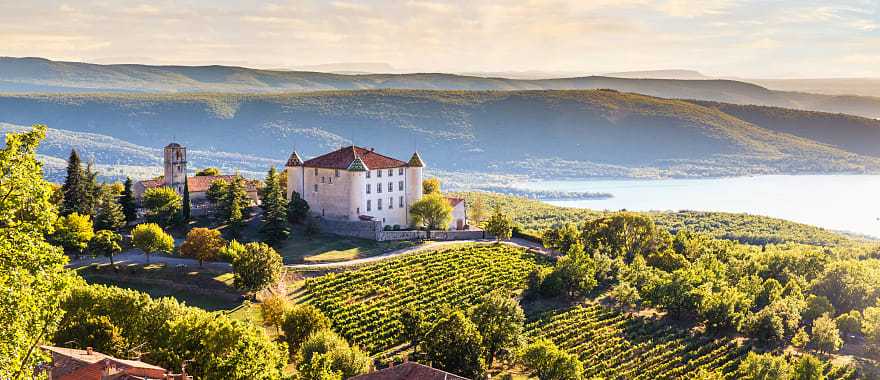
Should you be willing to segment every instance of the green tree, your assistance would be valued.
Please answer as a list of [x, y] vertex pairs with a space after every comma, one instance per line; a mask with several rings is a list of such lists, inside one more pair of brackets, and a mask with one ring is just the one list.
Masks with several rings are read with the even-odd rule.
[[483, 359], [482, 338], [477, 328], [472, 321], [465, 316], [461, 311], [452, 311], [441, 317], [429, 330], [422, 345], [427, 359], [433, 367], [462, 376], [472, 378], [480, 378], [485, 372], [485, 363]]
[[304, 304], [305, 305], [298, 305], [288, 308], [284, 314], [281, 324], [281, 329], [284, 333], [284, 340], [293, 351], [298, 350], [308, 337], [320, 331], [325, 330], [330, 328], [331, 324], [330, 320], [321, 313], [318, 309], [313, 306]]
[[502, 350], [513, 351], [517, 346], [521, 338], [524, 327], [525, 317], [524, 313], [518, 302], [502, 291], [493, 291], [483, 297], [479, 303], [471, 309], [470, 316], [482, 338], [485, 354], [485, 360], [488, 366], [491, 366], [497, 354]]
[[792, 372], [789, 364], [784, 357], [774, 355], [770, 353], [764, 354], [758, 354], [750, 351], [746, 358], [740, 364], [737, 373], [739, 379], [748, 380], [790, 380]]
[[824, 296], [810, 295], [807, 299], [807, 305], [802, 314], [802, 317], [804, 321], [810, 322], [825, 314], [833, 315], [835, 314], [835, 310], [830, 300]]
[[418, 347], [425, 335], [429, 326], [427, 322], [427, 319], [423, 312], [418, 309], [415, 304], [409, 303], [404, 306], [399, 315], [399, 321], [403, 327], [403, 336], [414, 350], [418, 351]]
[[261, 232], [266, 240], [270, 245], [274, 245], [288, 238], [290, 232], [287, 217], [288, 205], [279, 182], [280, 178], [273, 165], [270, 169], [265, 180], [265, 185], [261, 191], [261, 197], [263, 210]]
[[55, 230], [52, 236], [52, 241], [62, 247], [68, 252], [72, 252], [76, 253], [77, 257], [87, 248], [89, 242], [94, 235], [93, 224], [89, 216], [79, 214], [75, 212], [63, 217], [58, 218], [55, 226]]
[[81, 214], [89, 214], [89, 211], [84, 208], [86, 204], [85, 199], [86, 195], [84, 194], [85, 186], [83, 175], [84, 175], [81, 160], [76, 150], [72, 149], [67, 162], [67, 174], [61, 189], [63, 196], [63, 202], [60, 210], [62, 215], [67, 215], [75, 212]]
[[496, 237], [496, 241], [507, 240], [511, 238], [513, 229], [513, 223], [511, 219], [507, 214], [503, 212], [500, 206], [496, 205], [495, 210], [486, 223], [485, 230]]
[[424, 180], [423, 183], [423, 195], [441, 194], [441, 183], [439, 179], [440, 178], [432, 177]]
[[878, 293], [876, 289], [880, 288], [880, 260], [842, 260], [831, 263], [826, 267], [825, 272], [820, 275], [812, 287], [812, 293], [825, 297], [832, 302], [837, 312], [844, 313], [853, 310], [861, 310], [877, 302]]
[[180, 196], [171, 187], [159, 187], [157, 188], [147, 189], [144, 193], [142, 203], [147, 212], [147, 220], [160, 225], [166, 227], [176, 224], [179, 218], [182, 201]]
[[560, 252], [567, 252], [572, 245], [580, 243], [581, 239], [581, 233], [578, 229], [577, 225], [573, 223], [567, 223], [551, 228], [545, 231], [542, 237], [542, 242], [545, 247], [554, 249]]
[[179, 248], [182, 255], [198, 260], [200, 268], [204, 261], [211, 261], [216, 259], [222, 249], [226, 246], [226, 242], [222, 237], [220, 231], [213, 229], [196, 227], [192, 229], [188, 232], [185, 240]]
[[637, 255], [647, 258], [653, 254], [667, 249], [672, 243], [672, 237], [664, 230], [658, 229], [652, 219], [647, 215], [629, 212], [619, 212], [589, 220], [582, 226], [582, 239], [588, 248], [613, 259], [622, 258], [628, 263]]
[[188, 180], [184, 180], [184, 184], [182, 200], [181, 215], [180, 220], [184, 223], [188, 222], [191, 218], [191, 204], [189, 191], [188, 184]]
[[317, 353], [312, 355], [309, 361], [300, 364], [297, 371], [298, 379], [305, 380], [343, 380], [342, 372], [340, 371], [333, 370], [333, 359], [331, 354]]
[[328, 329], [324, 329], [309, 336], [303, 344], [298, 354], [299, 359], [298, 362], [301, 363], [300, 372], [304, 372], [309, 373], [310, 371], [302, 366], [312, 362], [315, 356], [322, 355], [326, 355], [327, 359], [330, 363], [329, 370], [323, 372], [338, 373], [345, 379], [370, 372], [372, 369], [372, 360], [368, 355], [358, 348], [352, 346], [336, 334]]
[[294, 224], [302, 223], [307, 217], [310, 209], [308, 203], [302, 198], [298, 192], [294, 191], [293, 190], [291, 198], [293, 198], [288, 202], [287, 217], [289, 223]]
[[57, 215], [57, 207], [51, 202], [53, 187], [44, 180], [41, 165], [36, 159], [36, 150], [46, 131], [46, 126], [35, 126], [32, 130], [20, 133], [6, 133], [4, 146], [0, 147], [0, 233], [0, 327], [0, 378], [16, 380], [31, 379], [33, 369], [38, 363], [48, 361], [46, 354], [39, 349], [55, 332], [64, 313], [60, 306], [61, 301], [66, 299], [74, 276], [64, 266], [67, 260], [60, 249], [48, 243], [43, 236], [52, 233]]
[[792, 370], [792, 380], [825, 380], [824, 367], [823, 363], [819, 359], [812, 355], [804, 354], [794, 363]]
[[273, 294], [260, 303], [260, 312], [262, 319], [264, 325], [273, 326], [276, 330], [276, 332], [279, 336], [281, 332], [281, 327], [284, 322], [286, 314], [291, 307], [291, 303], [283, 296]]
[[814, 347], [821, 353], [830, 353], [836, 351], [841, 347], [842, 343], [840, 336], [840, 332], [835, 321], [827, 314], [823, 314], [823, 315], [815, 319], [812, 327], [810, 343]]
[[243, 178], [237, 175], [230, 180], [226, 188], [227, 191], [224, 199], [225, 205], [222, 209], [226, 211], [225, 220], [231, 231], [233, 236], [237, 236], [243, 226], [248, 204], [247, 194]]
[[798, 330], [792, 338], [791, 342], [794, 347], [801, 349], [805, 348], [809, 344], [810, 336], [803, 327]]
[[880, 353], [880, 306], [876, 306], [874, 307], [869, 307], [864, 310], [861, 324], [862, 328], [862, 334], [864, 335], [867, 348], [874, 353]]
[[609, 295], [620, 308], [635, 308], [641, 300], [638, 290], [629, 283], [630, 282], [622, 281], [614, 286], [609, 293]]
[[246, 250], [245, 245], [240, 243], [233, 239], [222, 249], [218, 252], [218, 258], [223, 261], [229, 262], [233, 262], [235, 258], [243, 254]]
[[486, 218], [486, 214], [485, 205], [483, 198], [480, 194], [475, 194], [472, 202], [470, 202], [468, 209], [469, 218], [469, 222], [476, 226], [477, 226]]
[[228, 212], [221, 208], [225, 207], [225, 199], [227, 195], [228, 191], [227, 189], [228, 185], [227, 181], [220, 179], [212, 181], [209, 187], [206, 192], [206, 197], [210, 202], [214, 204], [220, 214], [223, 215]]
[[852, 336], [860, 333], [862, 329], [862, 316], [858, 311], [854, 310], [840, 315], [835, 319], [842, 336], [845, 340]]
[[124, 183], [124, 188], [119, 199], [119, 203], [121, 204], [125, 218], [126, 223], [131, 223], [137, 219], [137, 206], [136, 201], [134, 197], [132, 186], [133, 186], [131, 178], [127, 177]]
[[171, 252], [174, 248], [174, 241], [172, 236], [164, 232], [160, 226], [154, 223], [146, 223], [135, 226], [131, 233], [131, 245], [143, 251], [146, 256], [146, 261], [149, 263], [150, 254], [157, 252]]
[[93, 169], [94, 163], [90, 161], [86, 166], [83, 172], [82, 183], [83, 184], [82, 195], [83, 195], [81, 209], [83, 213], [95, 218], [100, 201], [102, 188], [97, 179], [98, 173]]
[[220, 172], [218, 168], [214, 167], [208, 167], [203, 169], [196, 172], [195, 175], [198, 176], [216, 176], [220, 175]]
[[541, 380], [577, 380], [582, 379], [582, 375], [584, 371], [582, 363], [576, 357], [561, 350], [554, 344], [550, 341], [545, 339], [541, 339], [525, 347], [521, 356], [521, 360], [526, 368], [530, 369], [533, 375], [537, 377]]
[[278, 282], [280, 278], [283, 267], [281, 256], [272, 248], [264, 243], [249, 243], [244, 246], [245, 250], [233, 258], [232, 264], [234, 272], [234, 286], [239, 289], [245, 291], [257, 291], [262, 290]]
[[122, 236], [119, 234], [109, 230], [100, 230], [93, 236], [88, 245], [88, 250], [92, 255], [108, 257], [112, 266], [114, 266], [114, 255], [122, 251]]
[[71, 321], [73, 322], [61, 327], [55, 336], [54, 340], [58, 342], [63, 342], [68, 344], [73, 343], [80, 347], [91, 347], [96, 351], [113, 356], [120, 357], [125, 355], [126, 342], [122, 336], [119, 327], [115, 326], [107, 316], [90, 316], [84, 319]]
[[101, 192], [101, 196], [94, 222], [95, 228], [101, 230], [117, 230], [125, 226], [126, 222], [125, 215], [122, 206], [117, 200], [115, 195], [108, 189], [106, 189]]
[[410, 215], [414, 226], [421, 227], [431, 230], [446, 230], [452, 219], [452, 207], [447, 199], [439, 194], [430, 194], [424, 196], [410, 207]]

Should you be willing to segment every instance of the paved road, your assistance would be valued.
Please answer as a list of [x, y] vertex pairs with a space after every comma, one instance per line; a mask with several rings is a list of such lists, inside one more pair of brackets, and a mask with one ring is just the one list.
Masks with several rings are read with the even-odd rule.
[[[371, 257], [339, 262], [284, 265], [291, 269], [321, 270], [362, 265], [412, 253], [440, 249], [446, 246], [465, 243], [491, 243], [495, 240], [483, 239], [477, 240], [464, 240], [431, 242], [417, 246], [409, 247]], [[114, 256], [114, 262], [121, 265], [128, 264], [147, 264], [146, 256], [139, 250], [132, 249]], [[150, 263], [162, 263], [170, 265], [198, 266], [198, 262], [192, 259], [156, 254], [152, 254], [150, 258]], [[522, 239], [515, 238], [502, 242], [503, 244], [532, 249], [551, 256], [555, 256], [556, 252], [543, 248], [540, 244]], [[79, 260], [71, 260], [67, 267], [78, 268], [97, 263], [102, 264], [109, 264], [109, 258], [103, 257], [84, 257]], [[207, 268], [219, 270], [231, 270], [231, 264], [223, 262], [206, 262], [202, 265]]]
[[[147, 259], [141, 250], [131, 249], [114, 256], [114, 263], [122, 265], [129, 264], [147, 264]], [[193, 259], [157, 254], [151, 254], [149, 263], [161, 263], [174, 266], [181, 265], [198, 267], [198, 261]], [[70, 268], [77, 268], [86, 266], [97, 263], [100, 264], [109, 264], [109, 258], [103, 256], [99, 257], [91, 257], [85, 256], [78, 260], [72, 259], [68, 266]], [[230, 270], [231, 264], [224, 262], [204, 262], [203, 267], [212, 269], [223, 270], [223, 271]]]

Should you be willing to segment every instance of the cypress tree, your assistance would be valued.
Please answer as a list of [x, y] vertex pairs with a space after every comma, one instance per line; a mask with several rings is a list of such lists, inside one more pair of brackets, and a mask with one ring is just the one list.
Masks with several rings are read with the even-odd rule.
[[124, 189], [122, 195], [119, 199], [125, 218], [126, 222], [134, 222], [137, 218], [137, 207], [132, 188], [132, 181], [130, 177], [127, 177], [124, 185]]
[[78, 212], [83, 202], [83, 197], [82, 193], [83, 185], [83, 174], [80, 157], [74, 148], [69, 157], [67, 167], [67, 173], [65, 181], [61, 188], [63, 199], [61, 210], [61, 214], [66, 216], [74, 212]]
[[185, 224], [190, 220], [191, 214], [191, 205], [188, 186], [188, 182], [185, 178], [185, 182], [183, 191], [182, 210], [181, 214], [182, 214], [181, 222]]
[[245, 215], [244, 212], [247, 205], [247, 193], [242, 176], [236, 175], [230, 182], [227, 187], [227, 193], [224, 199], [225, 205], [224, 210], [228, 213], [226, 216], [227, 222], [232, 232], [233, 236], [237, 236], [243, 225]]
[[94, 223], [96, 230], [116, 230], [125, 226], [126, 221], [122, 206], [120, 205], [112, 191], [109, 189], [105, 189], [101, 195], [101, 200], [96, 215]]
[[279, 182], [280, 177], [276, 172], [275, 168], [271, 167], [267, 175], [262, 193], [262, 207], [264, 210], [262, 221], [261, 233], [265, 236], [265, 240], [270, 244], [274, 244], [286, 239], [290, 232], [287, 221], [287, 202], [284, 198], [284, 194]]
[[91, 160], [87, 165], [83, 173], [82, 192], [83, 198], [79, 212], [84, 215], [96, 216], [100, 201], [101, 195], [102, 187], [97, 180], [98, 173], [93, 170], [94, 163]]

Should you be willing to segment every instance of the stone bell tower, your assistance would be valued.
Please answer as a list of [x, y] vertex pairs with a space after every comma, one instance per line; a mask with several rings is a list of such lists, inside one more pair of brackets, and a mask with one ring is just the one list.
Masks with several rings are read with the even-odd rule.
[[169, 143], [164, 149], [164, 175], [165, 185], [175, 190], [179, 194], [182, 196], [186, 179], [187, 168], [186, 148], [176, 143]]

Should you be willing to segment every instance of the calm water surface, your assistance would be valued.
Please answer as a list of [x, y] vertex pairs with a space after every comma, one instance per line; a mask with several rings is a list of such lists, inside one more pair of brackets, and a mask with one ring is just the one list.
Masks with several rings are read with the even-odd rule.
[[548, 201], [554, 205], [605, 210], [616, 210], [625, 209], [637, 211], [666, 210], [692, 210], [738, 212], [776, 217], [836, 230], [840, 230], [880, 237], [880, 175], [775, 175], [713, 179], [652, 180], [595, 180], [531, 182], [517, 183], [517, 187], [540, 190], [607, 192], [614, 195], [612, 199]]

